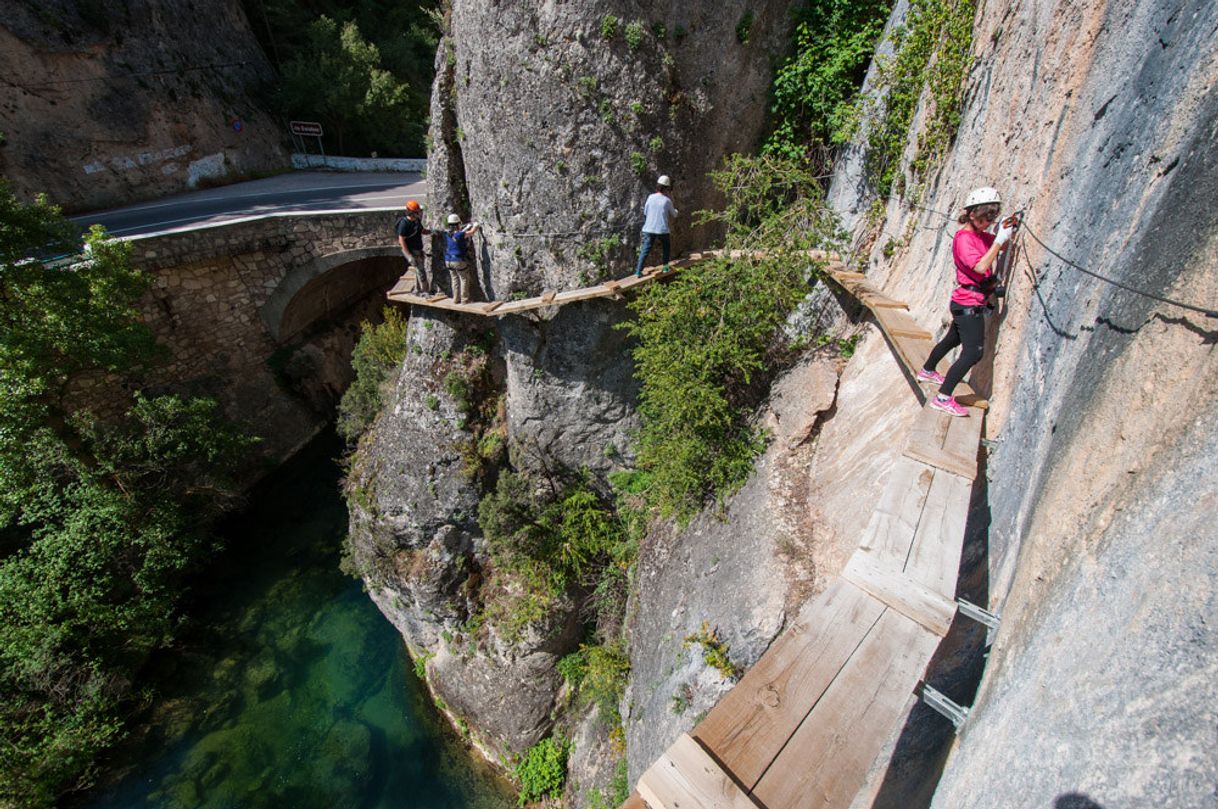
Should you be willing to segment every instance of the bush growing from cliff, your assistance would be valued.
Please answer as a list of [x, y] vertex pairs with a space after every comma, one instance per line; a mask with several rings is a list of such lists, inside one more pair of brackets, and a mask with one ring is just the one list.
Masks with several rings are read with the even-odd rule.
[[923, 90], [930, 89], [929, 113], [919, 135], [911, 172], [915, 180], [923, 177], [941, 158], [955, 136], [961, 117], [964, 84], [971, 61], [972, 32], [975, 13], [975, 0], [912, 0], [906, 24], [893, 33], [894, 56], [880, 67], [877, 89], [885, 93], [882, 110], [867, 102], [858, 103], [856, 114], [875, 118], [868, 130], [867, 154], [865, 163], [868, 179], [881, 196], [886, 196], [898, 181], [900, 161]]
[[776, 73], [773, 85], [772, 131], [765, 145], [766, 152], [795, 158], [823, 160], [829, 147], [847, 141], [853, 132], [854, 113], [853, 104], [890, 11], [892, 0], [816, 0], [803, 4], [797, 11], [792, 54]]
[[643, 421], [636, 448], [639, 466], [651, 476], [646, 498], [665, 515], [687, 520], [708, 500], [722, 499], [742, 485], [765, 442], [750, 418], [776, 369], [781, 325], [808, 290], [811, 262], [804, 251], [824, 244], [834, 233], [835, 222], [825, 207], [815, 178], [803, 162], [775, 156], [752, 158], [734, 156], [712, 178], [730, 201], [724, 212], [704, 213], [700, 219], [727, 227], [726, 249], [763, 252], [765, 256], [706, 261], [667, 283], [650, 285], [631, 304], [637, 319], [622, 326], [638, 341], [633, 354], [641, 386], [639, 411]]
[[521, 786], [518, 802], [518, 806], [524, 806], [531, 802], [561, 797], [566, 775], [566, 768], [570, 745], [568, 741], [551, 737], [542, 740], [528, 750], [514, 768], [514, 773]]
[[375, 325], [366, 320], [360, 324], [361, 335], [352, 353], [353, 380], [340, 401], [337, 419], [337, 430], [349, 445], [354, 444], [373, 421], [384, 404], [386, 387], [395, 377], [405, 358], [407, 350], [406, 332], [407, 320], [395, 307], [386, 307], [383, 311], [383, 321]]
[[66, 392], [71, 376], [88, 370], [122, 373], [156, 359], [151, 336], [139, 321], [136, 303], [149, 281], [128, 266], [126, 245], [106, 241], [98, 230], [89, 236], [90, 256], [63, 266], [29, 257], [75, 251], [75, 230], [44, 200], [24, 206], [0, 185], [0, 318], [6, 339], [0, 345], [0, 692], [0, 805], [50, 806], [59, 791], [88, 778], [94, 756], [122, 734], [124, 702], [132, 697], [137, 671], [150, 651], [166, 644], [172, 636], [184, 577], [210, 549], [206, 522], [234, 491], [228, 476], [248, 445], [217, 416], [213, 401], [136, 395], [124, 418], [105, 423], [72, 406]]

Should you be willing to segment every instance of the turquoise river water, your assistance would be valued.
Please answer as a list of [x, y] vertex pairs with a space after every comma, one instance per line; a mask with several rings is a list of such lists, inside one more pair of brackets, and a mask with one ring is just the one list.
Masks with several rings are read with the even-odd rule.
[[153, 663], [156, 693], [142, 723], [112, 758], [105, 784], [80, 805], [95, 809], [255, 809], [277, 807], [296, 809], [499, 809], [516, 805], [509, 787], [464, 747], [456, 733], [441, 719], [412, 668], [399, 636], [355, 581], [338, 571], [340, 544], [347, 526], [347, 512], [339, 493], [338, 442], [332, 432], [312, 444], [252, 493], [249, 508], [222, 528], [230, 547], [200, 591], [180, 643]]

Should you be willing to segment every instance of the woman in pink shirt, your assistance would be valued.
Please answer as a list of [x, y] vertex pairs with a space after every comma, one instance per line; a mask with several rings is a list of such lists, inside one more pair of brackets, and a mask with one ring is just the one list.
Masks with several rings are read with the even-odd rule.
[[[951, 296], [952, 325], [946, 334], [932, 350], [923, 367], [917, 374], [918, 381], [940, 384], [938, 393], [930, 402], [930, 406], [956, 416], [968, 416], [967, 410], [957, 402], [952, 394], [956, 386], [983, 355], [985, 344], [985, 328], [984, 317], [990, 310], [988, 299], [997, 283], [992, 268], [998, 255], [1011, 239], [1018, 224], [1011, 220], [999, 227], [997, 234], [988, 233], [988, 228], [998, 217], [1001, 207], [1000, 195], [995, 188], [983, 187], [970, 192], [958, 221], [962, 226], [955, 235], [952, 248], [957, 284]], [[944, 377], [934, 369], [948, 352], [958, 346], [964, 346]]]

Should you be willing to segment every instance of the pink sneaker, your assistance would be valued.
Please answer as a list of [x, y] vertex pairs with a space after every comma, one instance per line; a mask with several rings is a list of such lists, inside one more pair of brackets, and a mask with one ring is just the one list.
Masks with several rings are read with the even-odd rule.
[[952, 397], [944, 397], [937, 395], [928, 402], [931, 407], [956, 417], [968, 417], [968, 410], [962, 406]]
[[933, 370], [920, 369], [916, 375], [916, 380], [919, 382], [932, 383], [941, 385], [944, 381], [944, 376]]

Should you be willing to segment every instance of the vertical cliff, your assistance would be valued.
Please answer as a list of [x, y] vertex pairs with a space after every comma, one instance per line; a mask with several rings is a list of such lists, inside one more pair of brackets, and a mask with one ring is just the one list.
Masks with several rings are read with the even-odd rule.
[[[629, 273], [638, 244], [642, 204], [660, 172], [673, 175], [679, 219], [674, 250], [700, 245], [713, 234], [690, 225], [691, 213], [717, 203], [707, 174], [727, 153], [754, 149], [763, 127], [771, 60], [787, 41], [786, 3], [773, 1], [728, 14], [718, 7], [672, 3], [642, 8], [626, 2], [501, 4], [482, 0], [455, 0], [439, 52], [432, 112], [429, 221], [436, 226], [450, 210], [483, 223], [477, 247], [476, 287], [484, 299], [572, 288]], [[571, 604], [556, 610], [549, 623], [508, 644], [491, 626], [471, 626], [489, 563], [475, 518], [477, 504], [492, 478], [470, 470], [461, 457], [484, 427], [442, 381], [485, 345], [487, 372], [479, 397], [506, 440], [512, 468], [520, 470], [590, 469], [595, 478], [621, 466], [629, 455], [636, 391], [625, 335], [615, 327], [627, 313], [619, 301], [589, 301], [531, 317], [478, 320], [415, 310], [410, 321], [410, 352], [389, 407], [366, 440], [352, 478], [365, 504], [353, 514], [353, 553], [374, 597], [418, 654], [436, 655], [427, 662], [435, 691], [492, 747], [518, 752], [548, 731], [560, 682], [553, 664], [579, 640], [580, 617]]]
[[[868, 273], [914, 304], [915, 317], [942, 329], [950, 276], [951, 215], [972, 186], [995, 185], [1009, 210], [1027, 209], [1027, 224], [1018, 258], [1009, 269], [1011, 292], [990, 325], [993, 350], [972, 377], [990, 396], [987, 512], [988, 554], [974, 598], [986, 599], [1003, 617], [974, 706], [934, 797], [934, 806], [1191, 807], [1209, 802], [1218, 765], [1212, 753], [1218, 646], [1212, 622], [1218, 579], [1214, 524], [1215, 422], [1209, 415], [1218, 394], [1218, 320], [1107, 284], [1070, 266], [1069, 261], [1137, 289], [1213, 309], [1218, 303], [1218, 219], [1213, 210], [1218, 139], [1218, 7], [1206, 2], [978, 3], [962, 123], [941, 165], [892, 200], [871, 233]], [[843, 165], [837, 190], [856, 189], [858, 173]], [[879, 805], [909, 805], [890, 790]], [[906, 393], [903, 379], [887, 382], [893, 396]], [[930, 100], [924, 96], [918, 120], [926, 120]], [[952, 695], [968, 704], [973, 696], [964, 689]]]
[[154, 3], [141, 0], [96, 0], [84, 2], [6, 0], [0, 4], [0, 71], [7, 86], [0, 107], [0, 170], [23, 196], [44, 192], [68, 211], [97, 209], [192, 188], [203, 182], [286, 166], [285, 136], [258, 97], [272, 70], [253, 35], [239, 0], [196, 0]]

